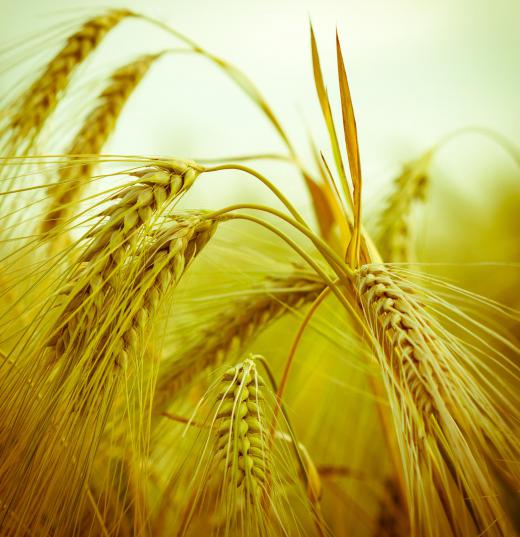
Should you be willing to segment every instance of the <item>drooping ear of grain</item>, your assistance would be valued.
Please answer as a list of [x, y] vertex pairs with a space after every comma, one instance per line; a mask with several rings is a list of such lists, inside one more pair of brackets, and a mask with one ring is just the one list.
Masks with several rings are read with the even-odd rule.
[[411, 227], [411, 213], [414, 205], [425, 199], [429, 181], [427, 169], [432, 156], [428, 152], [424, 157], [405, 166], [402, 172], [393, 182], [392, 190], [380, 215], [377, 225], [377, 244], [383, 260], [387, 262], [404, 263], [413, 261], [413, 231]]
[[[34, 390], [44, 389], [53, 396], [26, 401], [21, 393], [12, 403], [10, 415], [14, 416], [12, 428], [17, 431], [22, 422], [26, 425], [21, 438], [4, 449], [4, 458], [0, 463], [0, 482], [6, 485], [1, 498], [11, 506], [7, 515], [19, 518], [12, 535], [20, 535], [26, 528], [33, 533], [43, 528], [48, 532], [72, 533], [78, 508], [85, 497], [85, 480], [89, 475], [91, 463], [116, 395], [130, 375], [139, 369], [137, 361], [143, 358], [146, 343], [152, 333], [154, 320], [162, 302], [194, 258], [206, 244], [215, 230], [216, 222], [200, 214], [179, 217], [171, 226], [148, 238], [146, 251], [130, 257], [122, 242], [113, 241], [112, 245], [122, 249], [118, 256], [113, 251], [109, 258], [118, 264], [111, 265], [110, 285], [96, 278], [97, 272], [83, 274], [85, 282], [79, 295], [74, 295], [68, 305], [76, 308], [60, 318], [63, 328], [53, 345], [54, 353], [61, 353], [54, 374], [33, 379]], [[27, 475], [32, 486], [21, 488], [15, 475]], [[106, 254], [96, 251], [88, 263], [95, 265], [95, 257]], [[147, 404], [145, 399], [139, 409], [139, 422]], [[42, 356], [38, 354], [33, 358], [40, 363]], [[95, 298], [93, 306], [88, 304], [91, 297]], [[98, 266], [108, 267], [103, 260]], [[22, 505], [25, 509], [17, 510], [16, 505]], [[113, 287], [115, 281], [122, 287]]]
[[190, 264], [210, 240], [216, 230], [217, 224], [215, 220], [204, 218], [203, 214], [177, 215], [173, 224], [169, 226], [159, 233], [143, 255], [143, 266], [130, 276], [129, 290], [122, 292], [126, 296], [132, 296], [133, 300], [129, 301], [128, 306], [130, 313], [127, 317], [132, 320], [124, 323], [121, 352], [122, 360], [126, 362], [128, 356], [136, 352], [135, 345], [137, 341], [142, 341], [146, 333], [146, 326], [153, 315], [157, 310], [168, 289], [176, 285]]
[[76, 162], [74, 158], [60, 170], [57, 182], [49, 187], [48, 192], [50, 199], [49, 208], [41, 227], [43, 234], [52, 231], [67, 221], [74, 209], [73, 205], [81, 196], [83, 190], [92, 176], [96, 163], [93, 157], [99, 154], [114, 130], [119, 117], [129, 98], [156, 59], [159, 55], [146, 55], [116, 70], [110, 77], [108, 83], [98, 97], [96, 107], [90, 112], [66, 153], [73, 156], [87, 155], [86, 160]]
[[7, 126], [9, 138], [13, 148], [25, 142], [27, 146], [31, 146], [36, 136], [56, 107], [58, 101], [67, 87], [74, 71], [97, 47], [106, 35], [125, 18], [133, 14], [127, 10], [113, 10], [104, 15], [96, 17], [85, 22], [81, 28], [69, 37], [63, 47], [47, 65], [44, 71], [32, 85], [20, 96], [16, 99], [13, 110], [7, 111], [10, 118]]
[[199, 173], [197, 169], [186, 163], [172, 161], [171, 166], [146, 169], [136, 174], [139, 179], [137, 183], [122, 190], [113, 196], [115, 203], [100, 212], [101, 222], [93, 227], [89, 233], [91, 241], [80, 258], [77, 272], [67, 285], [64, 294], [64, 303], [63, 312], [48, 342], [51, 353], [51, 361], [56, 361], [61, 357], [63, 348], [75, 340], [78, 345], [85, 333], [77, 326], [97, 317], [96, 310], [100, 310], [113, 299], [113, 295], [121, 281], [121, 267], [125, 259], [142, 238], [141, 229], [162, 212], [176, 197], [189, 188]]
[[[358, 298], [368, 331], [376, 345], [376, 357], [381, 367], [394, 417], [396, 429], [405, 467], [405, 476], [408, 484], [412, 531], [430, 537], [439, 537], [449, 530], [457, 537], [463, 537], [470, 531], [478, 533], [485, 530], [490, 536], [505, 537], [511, 531], [502, 508], [497, 500], [497, 490], [488, 465], [489, 450], [486, 444], [494, 437], [488, 428], [491, 415], [500, 431], [502, 424], [497, 406], [479, 387], [469, 371], [464, 371], [452, 351], [450, 336], [427, 311], [410, 285], [397, 278], [383, 266], [365, 266], [357, 271], [356, 284]], [[506, 459], [510, 454], [505, 445], [496, 444], [494, 449]], [[431, 513], [437, 510], [439, 515], [432, 518]]]
[[[390, 368], [392, 374], [412, 398], [421, 416], [427, 416], [438, 411], [428, 383], [423, 379], [427, 378], [438, 390], [438, 374], [431, 360], [435, 359], [436, 349], [434, 345], [435, 337], [428, 323], [421, 318], [419, 306], [409, 287], [407, 291], [392, 281], [390, 274], [383, 268], [373, 268], [366, 266], [359, 272], [358, 283], [358, 290], [363, 307], [376, 338], [381, 344], [388, 359], [384, 369]], [[442, 367], [442, 362], [437, 364]]]
[[194, 344], [186, 348], [172, 360], [164, 365], [164, 369], [160, 374], [154, 399], [154, 407], [159, 413], [173, 401], [205, 370], [221, 365], [224, 361], [241, 352], [270, 324], [288, 312], [300, 309], [313, 302], [325, 287], [313, 274], [301, 273], [292, 274], [284, 279], [278, 278], [268, 282], [269, 286], [262, 287], [263, 294], [254, 293], [236, 300], [228, 306], [229, 310], [218, 316], [217, 320], [201, 332], [197, 337]]

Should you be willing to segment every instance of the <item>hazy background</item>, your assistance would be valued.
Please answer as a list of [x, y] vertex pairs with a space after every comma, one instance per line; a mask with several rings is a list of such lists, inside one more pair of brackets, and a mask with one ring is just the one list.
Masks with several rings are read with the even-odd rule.
[[[328, 155], [327, 140], [315, 96], [309, 49], [309, 17], [314, 24], [326, 79], [337, 112], [334, 34], [337, 25], [341, 36], [358, 123], [362, 159], [368, 194], [396, 173], [401, 163], [418, 155], [445, 134], [457, 128], [476, 124], [490, 127], [516, 141], [520, 141], [520, 35], [520, 2], [516, 0], [406, 0], [390, 1], [264, 0], [260, 1], [172, 0], [99, 0], [0, 0], [0, 34], [5, 44], [84, 14], [89, 15], [111, 6], [126, 6], [159, 18], [188, 35], [214, 53], [242, 67], [254, 79], [280, 117], [307, 163], [312, 163], [306, 143], [308, 129]], [[129, 105], [108, 148], [113, 152], [203, 157], [283, 150], [282, 145], [261, 114], [214, 66], [198, 56], [171, 56], [156, 65]], [[497, 173], [515, 173], [509, 158], [487, 140], [472, 136], [449, 145], [436, 161], [437, 173], [468, 190], [468, 196], [477, 196]], [[95, 59], [89, 76], [100, 74], [140, 53], [177, 45], [173, 39], [141, 22], [129, 21], [111, 36]], [[288, 193], [307, 203], [297, 176], [285, 166], [261, 163], [259, 167], [273, 176]], [[240, 180], [232, 179], [226, 186], [233, 193]], [[207, 193], [199, 193], [202, 199], [210, 199]]]

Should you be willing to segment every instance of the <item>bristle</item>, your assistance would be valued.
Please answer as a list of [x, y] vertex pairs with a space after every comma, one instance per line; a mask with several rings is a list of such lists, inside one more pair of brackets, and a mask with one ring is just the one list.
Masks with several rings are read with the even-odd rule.
[[[261, 289], [266, 292], [260, 295], [256, 293], [237, 300], [229, 306], [230, 311], [218, 316], [214, 323], [202, 331], [195, 343], [169, 363], [169, 368], [161, 372], [153, 404], [159, 412], [178, 397], [191, 383], [198, 376], [207, 369], [217, 367], [233, 355], [241, 352], [270, 324], [287, 312], [300, 309], [315, 300], [325, 286], [312, 274], [290, 274], [286, 279], [278, 279], [268, 282], [274, 288], [271, 293], [268, 287]], [[277, 289], [285, 289], [279, 293]]]

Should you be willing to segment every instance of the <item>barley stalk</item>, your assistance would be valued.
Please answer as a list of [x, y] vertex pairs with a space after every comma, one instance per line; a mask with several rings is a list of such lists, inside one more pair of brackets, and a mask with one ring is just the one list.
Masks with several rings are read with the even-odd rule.
[[230, 307], [229, 311], [219, 316], [215, 323], [203, 330], [194, 343], [173, 360], [167, 370], [160, 375], [154, 399], [154, 406], [160, 413], [186, 387], [201, 373], [211, 367], [217, 366], [243, 350], [249, 344], [269, 325], [289, 311], [297, 310], [314, 301], [325, 286], [313, 275], [297, 272], [284, 279], [277, 279], [272, 282], [272, 292], [268, 287], [262, 295], [255, 294], [236, 300]]
[[[149, 69], [159, 55], [146, 55], [118, 69], [111, 75], [108, 83], [98, 97], [96, 107], [90, 113], [65, 154], [71, 155], [86, 155], [90, 156], [99, 154], [116, 126], [117, 121], [127, 101]], [[90, 158], [86, 161], [77, 163], [73, 160], [60, 169], [58, 182], [49, 187], [48, 193], [51, 198], [50, 206], [42, 224], [42, 232], [46, 233], [53, 230], [66, 220], [71, 213], [73, 203], [78, 200], [88, 180], [92, 177], [96, 162]]]

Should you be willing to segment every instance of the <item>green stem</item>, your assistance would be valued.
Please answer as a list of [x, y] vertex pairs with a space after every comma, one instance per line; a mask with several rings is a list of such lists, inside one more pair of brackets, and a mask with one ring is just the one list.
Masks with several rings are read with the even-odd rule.
[[346, 265], [341, 257], [322, 239], [313, 233], [306, 225], [294, 220], [277, 210], [269, 207], [257, 204], [236, 204], [214, 212], [210, 213], [209, 217], [213, 218], [217, 218], [230, 212], [242, 209], [250, 209], [265, 212], [273, 215], [283, 220], [306, 236], [314, 245], [336, 272], [341, 272], [343, 280], [348, 281], [355, 273]]
[[[253, 222], [267, 229], [275, 234], [290, 246], [323, 280], [335, 295], [343, 306], [349, 311], [354, 310], [348, 302], [338, 288], [333, 280], [331, 280], [324, 271], [304, 250], [285, 234], [272, 225], [256, 217], [249, 215], [229, 214], [226, 219], [244, 220]], [[341, 276], [337, 274], [338, 278], [342, 279]]]
[[306, 227], [308, 227], [304, 220], [292, 204], [270, 180], [262, 174], [251, 168], [240, 164], [223, 164], [221, 165], [203, 169], [205, 173], [228, 170], [233, 170], [242, 171], [258, 179], [273, 192], [273, 193], [282, 203], [296, 220]]

